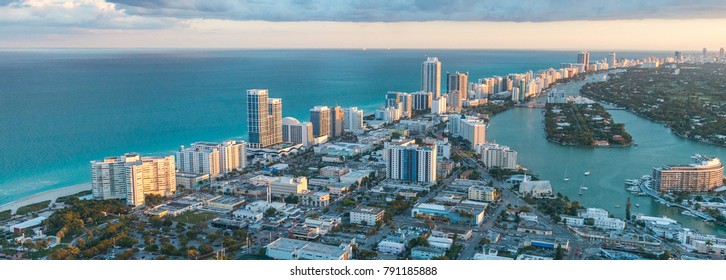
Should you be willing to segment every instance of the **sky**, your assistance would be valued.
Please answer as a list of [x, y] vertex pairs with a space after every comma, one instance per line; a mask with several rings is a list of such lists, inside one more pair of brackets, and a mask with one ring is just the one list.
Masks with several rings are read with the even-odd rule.
[[256, 0], [0, 0], [0, 48], [377, 48], [474, 49], [633, 50], [696, 51], [706, 47], [714, 51], [726, 45], [726, 1], [720, 0], [499, 0], [280, 0], [274, 1]]

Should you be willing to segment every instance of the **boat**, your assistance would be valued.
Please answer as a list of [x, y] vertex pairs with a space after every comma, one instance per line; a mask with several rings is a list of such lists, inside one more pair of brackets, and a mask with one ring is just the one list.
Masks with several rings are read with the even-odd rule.
[[640, 207], [640, 205], [639, 204], [635, 204], [636, 207]]
[[585, 171], [584, 174], [585, 176], [589, 176], [590, 175], [590, 171]]
[[620, 208], [620, 205], [619, 204], [617, 205], [613, 206], [616, 208]]
[[583, 195], [585, 193], [582, 191], [589, 189], [583, 185], [585, 184], [581, 185], [579, 193], [579, 195]]
[[566, 169], [565, 174], [563, 180], [566, 182], [570, 180], [567, 176], [567, 171]]

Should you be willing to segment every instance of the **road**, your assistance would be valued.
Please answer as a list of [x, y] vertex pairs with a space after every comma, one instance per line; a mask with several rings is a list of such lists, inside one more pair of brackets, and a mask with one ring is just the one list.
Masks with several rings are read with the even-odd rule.
[[502, 201], [483, 224], [477, 235], [469, 242], [464, 251], [459, 257], [459, 259], [471, 259], [476, 252], [476, 248], [483, 237], [485, 231], [493, 228], [493, 222], [501, 213], [505, 209], [504, 205], [510, 204], [514, 207], [519, 208], [526, 206], [531, 209], [533, 214], [537, 216], [539, 222], [547, 226], [553, 230], [553, 237], [563, 239], [569, 240], [571, 249], [568, 252], [567, 259], [585, 258], [584, 254], [580, 256], [576, 257], [574, 252], [591, 248], [599, 248], [599, 246], [595, 246], [584, 240], [580, 237], [566, 229], [564, 226], [555, 222], [548, 216], [543, 214], [516, 194], [510, 190], [511, 186], [500, 182], [491, 177], [484, 167], [474, 160], [462, 153], [458, 154], [471, 166], [475, 166], [484, 179], [494, 182], [494, 186], [502, 190]]

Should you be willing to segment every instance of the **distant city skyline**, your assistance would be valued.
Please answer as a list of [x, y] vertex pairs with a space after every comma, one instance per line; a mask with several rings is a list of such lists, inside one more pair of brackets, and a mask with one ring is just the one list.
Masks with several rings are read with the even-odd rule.
[[244, 1], [193, 1], [74, 0], [64, 1], [40, 0], [0, 0], [0, 48], [354, 48], [459, 49], [519, 49], [611, 51], [642, 50], [695, 52], [707, 48], [716, 52], [726, 45], [726, 29], [717, 27], [726, 25], [726, 2], [714, 1], [691, 2], [670, 0], [648, 1], [571, 1], [567, 3], [548, 1], [460, 1], [448, 2], [403, 0], [393, 1], [374, 1], [349, 4], [323, 0], [315, 1], [276, 1], [251, 3]]

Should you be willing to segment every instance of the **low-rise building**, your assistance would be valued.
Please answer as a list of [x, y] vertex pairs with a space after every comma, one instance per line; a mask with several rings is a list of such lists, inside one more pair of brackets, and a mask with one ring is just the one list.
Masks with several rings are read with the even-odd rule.
[[520, 184], [519, 189], [519, 193], [525, 196], [529, 195], [536, 198], [543, 198], [552, 196], [553, 192], [552, 187], [549, 181], [525, 181]]
[[358, 224], [367, 225], [371, 226], [376, 224], [376, 222], [381, 221], [385, 212], [384, 210], [376, 207], [368, 207], [360, 205], [350, 212], [350, 220], [351, 224]]
[[227, 196], [221, 196], [209, 200], [205, 202], [205, 207], [215, 209], [226, 211], [231, 211], [238, 206], [244, 203], [246, 201], [240, 198]]
[[571, 216], [565, 215], [561, 215], [561, 220], [565, 225], [577, 227], [584, 226], [584, 218], [580, 217]]
[[278, 177], [275, 181], [270, 182], [271, 194], [274, 197], [284, 198], [291, 195], [297, 195], [308, 189], [308, 183], [306, 177], [289, 177], [285, 176], [283, 177]]
[[430, 236], [426, 239], [432, 247], [444, 250], [446, 250], [450, 249], [453, 244], [453, 239], [442, 237], [438, 237]]
[[207, 186], [211, 183], [210, 179], [209, 174], [200, 174], [192, 173], [176, 172], [176, 182], [177, 186], [181, 186], [187, 189], [197, 189], [201, 187]]
[[279, 238], [266, 246], [266, 255], [274, 259], [283, 260], [296, 260], [300, 259], [307, 260], [349, 260], [352, 256], [351, 244], [342, 244], [339, 246], [333, 246], [307, 241], [284, 238]]
[[300, 200], [299, 201], [300, 205], [319, 207], [325, 207], [329, 206], [330, 202], [330, 193], [326, 192], [319, 192], [305, 191], [299, 195]]
[[528, 233], [530, 233], [538, 235], [552, 235], [553, 233], [552, 229], [536, 222], [527, 221], [523, 221], [518, 224], [517, 228], [517, 232]]
[[[494, 202], [499, 200], [502, 194], [495, 188], [487, 186], [477, 185], [469, 188], [468, 193], [468, 199], [473, 200], [489, 202]], [[461, 179], [456, 179], [459, 180]]]
[[447, 206], [438, 204], [424, 203], [418, 203], [413, 208], [411, 214], [413, 218], [422, 217], [429, 218], [440, 221], [447, 221], [453, 223], [460, 223], [474, 225], [479, 225], [483, 222], [485, 210], [484, 208], [460, 205], [454, 206]]
[[378, 243], [377, 247], [377, 251], [381, 253], [394, 255], [398, 255], [402, 253], [406, 250], [406, 244], [405, 240], [398, 238], [387, 238]]
[[538, 216], [530, 212], [521, 212], [517, 215], [519, 216], [521, 220], [525, 221], [534, 222], [538, 222]]
[[445, 255], [446, 251], [437, 248], [418, 246], [411, 249], [411, 258], [415, 260], [429, 260], [434, 258], [441, 257]]
[[335, 166], [325, 166], [319, 170], [320, 176], [330, 178], [338, 178], [346, 174], [351, 171], [349, 169], [345, 167]]

